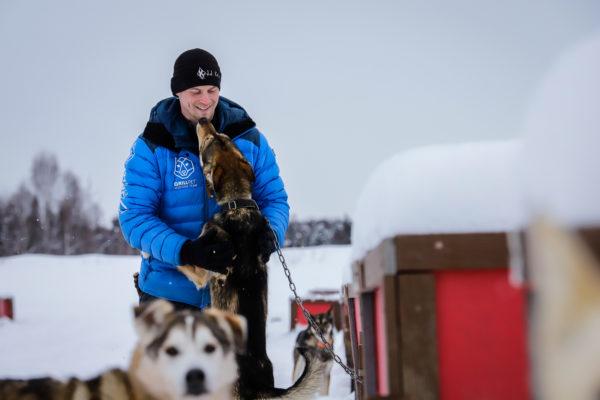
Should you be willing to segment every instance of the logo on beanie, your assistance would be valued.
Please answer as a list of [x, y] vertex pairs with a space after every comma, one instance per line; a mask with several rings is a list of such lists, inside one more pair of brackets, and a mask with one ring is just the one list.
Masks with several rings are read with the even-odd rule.
[[205, 71], [201, 66], [198, 70], [197, 75], [199, 78], [203, 80], [209, 77], [215, 76], [216, 78], [220, 78], [220, 75], [218, 71], [215, 71], [211, 70]]

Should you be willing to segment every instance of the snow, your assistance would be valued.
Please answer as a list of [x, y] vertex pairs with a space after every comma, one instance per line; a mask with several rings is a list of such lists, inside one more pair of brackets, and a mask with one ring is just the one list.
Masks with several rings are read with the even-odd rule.
[[582, 43], [578, 44], [566, 52], [549, 71], [534, 97], [524, 131], [524, 145], [521, 159], [526, 171], [523, 181], [524, 201], [532, 214], [546, 214], [569, 226], [600, 225], [600, 33]]
[[[60, 379], [75, 376], [87, 378], [114, 366], [126, 368], [136, 338], [132, 324], [132, 307], [138, 302], [132, 281], [132, 273], [138, 269], [139, 258], [135, 256], [108, 256], [96, 255], [74, 256], [24, 255], [0, 259], [0, 297], [14, 297], [15, 320], [0, 319], [0, 377], [27, 378], [51, 375]], [[293, 344], [300, 329], [289, 331], [290, 289], [278, 259], [275, 254], [270, 261], [269, 293], [268, 352], [274, 366], [277, 387], [288, 387], [291, 383]], [[302, 297], [311, 290], [341, 289], [343, 269], [349, 268], [350, 246], [323, 246], [318, 248], [284, 249], [284, 255], [299, 293]], [[350, 399], [350, 380], [339, 366], [334, 366], [332, 373], [332, 384], [329, 399]], [[335, 338], [335, 351], [345, 360], [342, 335], [338, 332]]]
[[384, 239], [400, 234], [416, 234], [501, 231], [516, 229], [522, 225], [524, 218], [518, 186], [515, 180], [517, 169], [517, 158], [521, 144], [517, 139], [507, 141], [481, 142], [423, 147], [400, 153], [383, 162], [373, 171], [358, 200], [353, 219], [352, 241], [353, 245], [352, 258], [356, 260], [361, 258]]

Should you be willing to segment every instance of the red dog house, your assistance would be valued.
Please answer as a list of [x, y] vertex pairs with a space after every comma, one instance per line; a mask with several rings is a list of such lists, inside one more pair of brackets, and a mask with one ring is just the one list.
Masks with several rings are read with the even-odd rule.
[[5, 317], [10, 319], [14, 319], [14, 315], [13, 300], [12, 298], [0, 298], [0, 318]]
[[[311, 290], [303, 300], [304, 307], [313, 315], [326, 312], [330, 309], [333, 309], [333, 316], [336, 329], [339, 330], [342, 328], [340, 304], [341, 294], [339, 290], [335, 290]], [[302, 311], [294, 299], [290, 297], [290, 317], [290, 329], [293, 330], [298, 325], [307, 326], [307, 321]]]
[[467, 399], [514, 400], [530, 398], [526, 333], [526, 305], [524, 288], [512, 287], [509, 282], [507, 235], [502, 233], [476, 234], [404, 235], [383, 242], [354, 265], [354, 279], [346, 301], [349, 312], [354, 314], [350, 335], [353, 339], [355, 365], [360, 366], [363, 384], [357, 391], [359, 399]]

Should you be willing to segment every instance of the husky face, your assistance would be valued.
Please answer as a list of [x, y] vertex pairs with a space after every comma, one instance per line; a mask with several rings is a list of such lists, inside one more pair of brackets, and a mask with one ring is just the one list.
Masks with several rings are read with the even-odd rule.
[[[331, 309], [324, 313], [313, 315], [311, 314], [318, 327], [319, 327], [325, 338], [329, 343], [333, 343], [333, 329], [334, 325], [333, 316], [333, 309]], [[309, 345], [313, 345], [319, 349], [324, 349], [325, 347], [323, 343], [319, 339], [318, 341], [319, 336], [318, 332], [309, 324], [310, 335], [314, 340], [314, 344], [312, 340]]]
[[136, 323], [140, 341], [132, 367], [135, 376], [150, 394], [160, 398], [171, 399], [197, 399], [214, 398], [217, 394], [229, 392], [238, 378], [238, 368], [235, 356], [244, 350], [246, 329], [244, 320], [237, 315], [215, 310], [208, 310], [201, 312], [187, 310], [175, 311], [170, 303], [160, 300], [154, 302], [139, 312]]

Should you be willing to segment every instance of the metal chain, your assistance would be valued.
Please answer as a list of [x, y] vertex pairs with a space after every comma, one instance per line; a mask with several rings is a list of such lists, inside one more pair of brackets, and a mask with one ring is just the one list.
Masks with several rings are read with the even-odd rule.
[[279, 245], [276, 234], [273, 230], [274, 243], [279, 260], [283, 267], [284, 273], [288, 280], [290, 289], [294, 296], [295, 301], [300, 308], [303, 314], [310, 325], [317, 333], [319, 337], [319, 339], [325, 346], [326, 351], [331, 355], [336, 363], [341, 366], [344, 370], [351, 378], [353, 380], [362, 384], [362, 379], [358, 376], [353, 369], [344, 364], [340, 357], [334, 352], [333, 347], [325, 338], [323, 333], [320, 328], [316, 323], [311, 315], [303, 305], [303, 301], [297, 293], [297, 289], [292, 279], [291, 274]]

